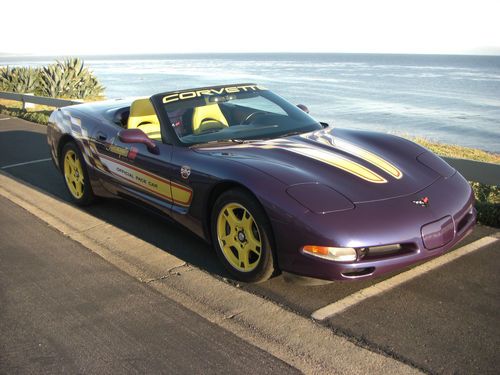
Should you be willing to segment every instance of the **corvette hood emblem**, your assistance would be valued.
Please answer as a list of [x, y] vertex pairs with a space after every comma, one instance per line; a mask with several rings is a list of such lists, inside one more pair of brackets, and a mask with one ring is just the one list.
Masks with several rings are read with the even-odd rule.
[[429, 205], [430, 201], [428, 197], [423, 197], [417, 200], [414, 200], [411, 202], [419, 206], [423, 207], [427, 207]]

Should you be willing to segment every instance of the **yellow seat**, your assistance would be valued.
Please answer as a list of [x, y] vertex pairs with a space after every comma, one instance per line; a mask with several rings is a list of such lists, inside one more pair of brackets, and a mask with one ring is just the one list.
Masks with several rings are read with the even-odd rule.
[[228, 126], [228, 123], [221, 110], [218, 104], [211, 104], [203, 106], [194, 108], [193, 115], [192, 126], [193, 124], [193, 134], [199, 134], [205, 131], [212, 129], [216, 129]]
[[149, 98], [143, 99], [138, 99], [133, 102], [130, 109], [130, 115], [128, 120], [127, 127], [129, 129], [139, 128], [145, 133], [152, 139], [157, 140], [161, 140], [161, 135], [160, 124]]

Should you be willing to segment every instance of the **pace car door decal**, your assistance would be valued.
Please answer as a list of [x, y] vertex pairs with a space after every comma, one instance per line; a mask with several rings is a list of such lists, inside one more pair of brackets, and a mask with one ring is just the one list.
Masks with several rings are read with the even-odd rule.
[[192, 199], [192, 190], [186, 187], [164, 178], [151, 173], [147, 171], [102, 154], [99, 155], [102, 163], [109, 171], [113, 176], [131, 183], [135, 186], [147, 191], [158, 197], [165, 199], [177, 205], [185, 207], [189, 207]]

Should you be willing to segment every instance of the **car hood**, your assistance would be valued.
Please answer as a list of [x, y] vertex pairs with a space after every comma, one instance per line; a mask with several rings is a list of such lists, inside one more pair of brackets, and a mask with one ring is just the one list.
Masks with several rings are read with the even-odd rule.
[[201, 147], [197, 148], [197, 152], [207, 153], [215, 157], [226, 158], [245, 164], [273, 176], [288, 186], [306, 183], [318, 183], [326, 185], [343, 194], [355, 203], [386, 199], [413, 194], [425, 188], [441, 177], [439, 173], [418, 161], [416, 157], [428, 151], [423, 148], [407, 140], [387, 134], [339, 129], [335, 128], [322, 130], [283, 138], [260, 141], [252, 141], [247, 143]]

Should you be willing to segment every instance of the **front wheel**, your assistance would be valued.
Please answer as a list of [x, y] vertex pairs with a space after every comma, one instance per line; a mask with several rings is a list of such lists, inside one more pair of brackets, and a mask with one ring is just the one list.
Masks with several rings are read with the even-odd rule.
[[275, 270], [271, 236], [271, 227], [264, 211], [256, 200], [249, 193], [239, 189], [234, 189], [223, 193], [215, 202], [212, 213], [211, 227], [213, 243], [219, 257], [232, 276], [241, 281], [248, 282], [261, 282], [270, 278]]
[[89, 205], [94, 200], [94, 196], [87, 171], [85, 162], [81, 153], [76, 144], [71, 141], [64, 146], [61, 156], [62, 166], [62, 170], [67, 189], [73, 202], [82, 206]]

